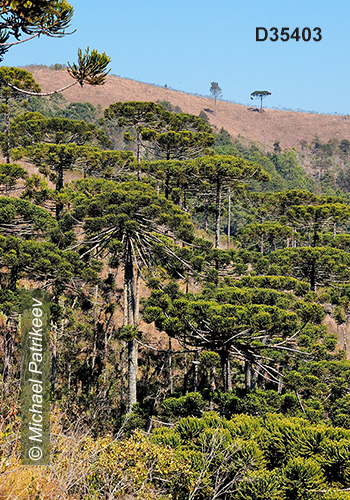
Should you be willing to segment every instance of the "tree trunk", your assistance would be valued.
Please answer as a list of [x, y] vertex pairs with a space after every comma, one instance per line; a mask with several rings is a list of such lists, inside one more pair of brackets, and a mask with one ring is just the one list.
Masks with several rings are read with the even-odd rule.
[[18, 276], [18, 268], [17, 266], [13, 266], [11, 269], [10, 273], [9, 284], [9, 290], [13, 292], [16, 291]]
[[11, 321], [7, 320], [5, 328], [4, 343], [4, 353], [3, 376], [3, 380], [4, 382], [9, 373], [11, 364], [11, 359], [14, 347], [14, 339], [16, 328], [11, 326]]
[[258, 366], [254, 371], [252, 375], [252, 379], [251, 386], [252, 389], [255, 389], [258, 382], [258, 380], [260, 372], [260, 367]]
[[184, 359], [184, 383], [183, 390], [184, 394], [187, 394], [188, 390], [188, 370], [187, 361], [186, 342], [186, 336], [184, 336], [184, 344], [185, 348]]
[[140, 166], [139, 167], [141, 160], [141, 141], [140, 132], [138, 128], [137, 129], [137, 156], [138, 170], [137, 172], [138, 176], [138, 180], [140, 183], [141, 179], [141, 175]]
[[56, 191], [59, 191], [63, 189], [64, 181], [64, 177], [63, 166], [61, 165], [56, 168], [57, 178]]
[[[129, 325], [135, 325], [135, 314], [136, 312], [134, 290], [134, 277], [131, 242], [127, 242], [124, 276], [124, 326]], [[137, 401], [136, 391], [137, 383], [137, 346], [136, 341], [133, 339], [128, 342], [128, 412], [132, 412], [132, 407]]]
[[208, 198], [206, 198], [205, 203], [205, 207], [204, 220], [205, 226], [204, 228], [206, 233], [208, 233]]
[[311, 291], [316, 291], [316, 276], [315, 265], [315, 261], [313, 261], [311, 266], [310, 283], [310, 287]]
[[196, 348], [195, 353], [195, 358], [193, 363], [194, 367], [193, 382], [193, 391], [196, 392], [197, 392], [198, 382], [198, 367], [199, 363], [198, 358], [198, 348]]
[[8, 98], [7, 97], [5, 101], [6, 111], [6, 163], [9, 164], [10, 162], [10, 143], [9, 139], [10, 129], [10, 113], [9, 109]]
[[229, 250], [230, 246], [230, 241], [231, 231], [230, 233], [231, 227], [231, 190], [229, 186], [228, 197], [228, 219], [227, 238], [227, 247]]
[[57, 332], [55, 327], [52, 331], [52, 358], [51, 379], [51, 391], [52, 395], [54, 395], [55, 389], [55, 385], [57, 373]]
[[172, 346], [171, 337], [169, 337], [169, 341], [168, 358], [168, 367], [169, 385], [169, 391], [171, 395], [173, 392], [173, 381], [172, 362]]
[[215, 368], [216, 367], [212, 366], [209, 371], [209, 382], [211, 392], [216, 390], [215, 377]]
[[226, 366], [227, 368], [227, 386], [229, 391], [232, 390], [232, 384], [231, 369], [229, 353], [228, 354]]
[[135, 340], [128, 341], [128, 413], [132, 412], [132, 407], [137, 401], [137, 349], [137, 344]]
[[169, 172], [166, 173], [165, 184], [165, 198], [168, 199], [169, 197], [169, 187], [170, 179]]
[[[56, 170], [57, 176], [56, 191], [58, 192], [62, 190], [63, 189], [64, 181], [64, 176], [63, 167], [61, 164]], [[56, 202], [56, 220], [58, 220], [63, 207], [62, 203], [58, 202]]]
[[213, 366], [211, 366], [209, 370], [209, 382], [210, 394], [209, 405], [209, 409], [211, 412], [214, 408], [214, 404], [212, 400], [212, 393], [216, 390], [215, 377], [215, 367]]
[[122, 348], [120, 354], [121, 375], [121, 415], [123, 415], [125, 411], [126, 406], [125, 402], [126, 388], [126, 373], [125, 346], [125, 342], [122, 341]]
[[283, 379], [281, 378], [279, 378], [277, 390], [278, 394], [282, 394], [283, 388]]
[[221, 205], [221, 182], [219, 178], [217, 180], [216, 201], [216, 225], [215, 244], [215, 248], [219, 248], [220, 229], [220, 225]]
[[131, 243], [127, 241], [126, 255], [124, 275], [124, 300], [127, 300], [124, 304], [126, 311], [126, 317], [125, 314], [125, 309], [124, 312], [124, 317], [126, 320], [126, 325], [134, 325], [135, 313], [135, 307], [134, 284], [134, 275]]
[[136, 289], [136, 298], [135, 307], [134, 324], [137, 326], [139, 323], [139, 314], [140, 296], [141, 276], [140, 270], [138, 268], [137, 270]]
[[245, 361], [245, 386], [247, 390], [251, 389], [252, 387], [252, 364], [251, 359], [247, 357]]
[[226, 345], [224, 345], [220, 352], [220, 354], [222, 369], [223, 379], [224, 391], [232, 390], [232, 386], [231, 373], [229, 355], [229, 351]]
[[97, 326], [97, 307], [98, 291], [99, 287], [97, 284], [95, 288], [94, 305], [94, 335], [93, 350], [92, 361], [91, 365], [93, 371], [95, 368], [96, 359], [97, 353], [97, 339], [98, 335]]

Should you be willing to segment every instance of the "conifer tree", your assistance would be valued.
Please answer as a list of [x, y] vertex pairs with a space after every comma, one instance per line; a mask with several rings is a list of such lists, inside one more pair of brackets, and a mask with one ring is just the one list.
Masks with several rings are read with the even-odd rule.
[[216, 216], [215, 239], [215, 247], [219, 248], [220, 227], [221, 219], [222, 195], [224, 187], [230, 185], [236, 188], [243, 183], [252, 180], [269, 180], [269, 175], [257, 164], [253, 164], [243, 159], [230, 156], [218, 155], [207, 156], [193, 160], [189, 165], [192, 165], [195, 172], [195, 176], [198, 182], [205, 180], [215, 187], [216, 195]]
[[[128, 409], [130, 413], [136, 401], [137, 363], [137, 345], [139, 317], [139, 280], [142, 275], [142, 269], [153, 266], [157, 254], [166, 254], [174, 260], [178, 260], [171, 244], [173, 237], [190, 242], [193, 237], [193, 227], [187, 215], [172, 203], [156, 193], [150, 186], [144, 183], [125, 183], [117, 184], [107, 181], [84, 180], [77, 183], [61, 195], [70, 203], [68, 211], [72, 216], [69, 220], [82, 223], [86, 237], [84, 242], [79, 243], [72, 248], [81, 247], [82, 258], [94, 252], [94, 257], [108, 255], [110, 268], [122, 264], [124, 271], [124, 313], [123, 326], [120, 330], [120, 339], [128, 343], [128, 360], [129, 394]], [[135, 293], [135, 269], [137, 276]]]

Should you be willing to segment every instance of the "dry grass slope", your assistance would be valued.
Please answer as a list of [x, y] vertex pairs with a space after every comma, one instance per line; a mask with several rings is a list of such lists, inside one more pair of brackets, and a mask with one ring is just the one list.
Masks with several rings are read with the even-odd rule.
[[[213, 99], [196, 96], [169, 89], [114, 76], [108, 76], [106, 84], [101, 87], [92, 87], [86, 86], [82, 88], [77, 85], [65, 91], [64, 96], [70, 102], [90, 102], [94, 105], [100, 104], [104, 108], [117, 101], [149, 101], [166, 100], [180, 107], [182, 111], [198, 115], [201, 110], [206, 110], [212, 124], [219, 128], [223, 127], [234, 137], [240, 135], [244, 137], [266, 145], [271, 148], [275, 141], [280, 141], [281, 148], [289, 148], [294, 147], [300, 150], [300, 141], [305, 140], [309, 143], [317, 134], [321, 141], [325, 142], [332, 138], [350, 140], [350, 116], [326, 115], [274, 110], [267, 109], [264, 113], [258, 113], [252, 108], [222, 101], [217, 102], [217, 116], [214, 115], [214, 103]], [[65, 70], [55, 70], [33, 66], [26, 69], [32, 72], [34, 77], [44, 91], [50, 91], [70, 83], [71, 79]]]

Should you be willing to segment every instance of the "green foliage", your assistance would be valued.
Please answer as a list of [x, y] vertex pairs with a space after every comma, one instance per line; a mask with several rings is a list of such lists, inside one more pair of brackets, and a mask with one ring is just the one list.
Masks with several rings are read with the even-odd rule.
[[[327, 485], [323, 474], [322, 473], [322, 467], [314, 460], [297, 457], [288, 461], [284, 469], [284, 472], [286, 497], [291, 500], [301, 499], [305, 498], [305, 493], [310, 490], [317, 490], [322, 489]], [[319, 495], [310, 493], [312, 494], [307, 497], [316, 499]]]
[[[273, 153], [263, 152], [253, 144], [232, 139], [223, 128], [216, 136], [216, 154], [206, 148], [213, 145], [212, 131], [204, 116], [198, 117], [174, 109], [170, 103], [114, 103], [105, 112], [104, 128], [110, 133], [122, 127], [126, 138], [139, 154], [102, 148], [112, 147], [105, 131], [69, 115], [97, 122], [99, 111], [88, 104], [70, 106], [58, 95], [44, 105], [34, 96], [25, 114], [14, 104], [9, 146], [19, 145], [13, 156], [25, 158], [57, 184], [56, 194], [38, 174], [28, 177], [22, 166], [11, 164], [0, 164], [0, 183], [6, 191], [22, 178], [25, 189], [20, 198], [0, 198], [0, 327], [5, 340], [0, 346], [2, 363], [0, 371], [16, 383], [16, 361], [8, 370], [5, 366], [15, 355], [19, 338], [11, 344], [24, 286], [46, 287], [52, 294], [53, 337], [57, 375], [53, 374], [54, 395], [67, 410], [71, 422], [78, 418], [98, 436], [110, 432], [125, 432], [129, 439], [112, 441], [89, 465], [83, 496], [91, 493], [96, 498], [118, 493], [144, 499], [163, 498], [200, 500], [205, 498], [294, 500], [344, 499], [350, 483], [350, 406], [349, 399], [350, 363], [341, 347], [350, 301], [349, 281], [349, 208], [344, 199], [334, 195], [317, 195], [305, 189], [317, 187], [302, 171], [296, 151], [282, 151], [277, 141]], [[103, 83], [108, 60], [80, 51], [81, 65], [70, 66], [79, 82]], [[336, 153], [346, 161], [350, 148], [345, 140], [338, 144], [314, 144], [318, 162]], [[223, 250], [222, 239], [228, 213], [228, 188], [231, 195], [231, 249]], [[64, 170], [78, 169], [88, 178], [63, 186]], [[150, 439], [134, 429], [147, 430], [165, 420], [168, 426], [154, 429]], [[140, 318], [161, 331], [155, 342], [154, 331], [146, 329]], [[56, 221], [51, 214], [53, 201], [59, 208]], [[205, 224], [206, 240], [197, 229]], [[86, 450], [93, 450], [93, 441], [86, 440]], [[150, 295], [141, 284], [143, 278], [151, 290]], [[8, 98], [13, 91], [8, 86], [3, 98]], [[188, 392], [192, 379], [197, 392]], [[132, 181], [137, 169], [140, 182]], [[144, 302], [138, 305], [140, 289]]]
[[165, 400], [162, 404], [162, 414], [167, 417], [173, 418], [174, 417], [182, 417], [195, 416], [200, 415], [206, 404], [202, 397], [200, 393], [188, 393], [187, 395], [179, 398], [169, 398]]
[[[65, 144], [39, 143], [38, 145], [17, 148], [11, 152], [15, 159], [25, 158], [39, 168], [39, 172], [50, 177], [51, 181], [55, 182], [57, 191], [62, 190], [64, 183], [64, 171], [77, 169], [97, 177], [104, 177], [111, 178], [118, 176], [119, 172], [133, 164], [134, 158], [131, 152], [108, 151], [100, 150], [97, 146], [70, 144]], [[93, 141], [93, 136], [87, 136]]]
[[78, 63], [68, 63], [68, 68], [67, 70], [71, 77], [75, 79], [82, 87], [84, 84], [93, 85], [100, 85], [105, 83], [106, 77], [111, 70], [107, 71], [107, 67], [111, 60], [111, 58], [107, 56], [105, 52], [101, 54], [94, 50], [92, 50], [90, 54], [89, 47], [83, 52], [79, 47], [78, 54]]
[[88, 143], [96, 145], [102, 148], [110, 147], [111, 143], [104, 131], [100, 129], [92, 123], [88, 124], [84, 121], [80, 120], [73, 120], [65, 118], [46, 118], [38, 113], [27, 112], [13, 119], [10, 128], [10, 139], [11, 147], [22, 146], [34, 146], [35, 144], [46, 143], [66, 144], [73, 143], [80, 145]]
[[0, 17], [0, 40], [1, 44], [0, 53], [0, 58], [3, 59], [4, 54], [9, 50], [13, 42], [11, 37], [19, 41], [23, 35], [30, 36], [39, 36], [42, 34], [52, 37], [60, 37], [64, 36], [71, 22], [73, 14], [73, 8], [69, 3], [64, 0], [53, 0], [47, 1], [39, 0], [35, 0], [24, 2], [6, 0], [1, 4]]
[[[230, 471], [235, 473], [230, 498], [237, 500], [249, 499], [254, 500], [272, 498], [276, 500], [318, 499], [321, 492], [326, 494], [326, 498], [343, 498], [343, 493], [335, 490], [345, 489], [348, 484], [348, 449], [350, 436], [348, 432], [330, 428], [323, 424], [315, 426], [300, 418], [288, 418], [275, 414], [268, 413], [261, 418], [238, 415], [229, 420], [217, 417], [214, 413], [204, 414], [202, 419], [190, 418], [182, 419], [174, 429], [158, 428], [153, 432], [152, 439], [155, 443], [165, 444], [177, 450], [182, 450], [189, 457], [196, 457], [194, 463], [201, 463], [202, 481], [206, 479], [208, 486], [214, 488], [219, 475], [211, 475], [211, 467], [215, 467], [217, 471], [221, 470], [228, 454], [232, 453], [231, 458], [234, 462], [234, 469], [226, 469], [224, 483], [229, 484]], [[214, 462], [209, 463], [209, 449], [216, 453]], [[244, 460], [250, 456], [249, 464]]]
[[27, 176], [27, 172], [20, 165], [16, 164], [0, 164], [0, 185], [2, 191], [7, 191], [13, 188], [17, 183], [18, 179], [25, 179]]
[[336, 426], [343, 427], [350, 430], [350, 395], [348, 394], [342, 398], [336, 400], [330, 409], [330, 416], [334, 425]]
[[0, 87], [2, 91], [2, 95], [3, 97], [7, 94], [12, 97], [20, 97], [16, 91], [12, 90], [10, 86], [14, 86], [21, 90], [30, 91], [37, 93], [41, 92], [40, 86], [36, 83], [31, 73], [25, 70], [19, 68], [2, 66], [0, 69]]

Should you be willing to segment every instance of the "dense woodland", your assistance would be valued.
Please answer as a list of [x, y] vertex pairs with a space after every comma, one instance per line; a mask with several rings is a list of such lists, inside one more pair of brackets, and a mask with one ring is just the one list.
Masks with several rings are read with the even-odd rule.
[[[277, 141], [270, 151], [242, 137], [233, 138], [223, 129], [214, 131], [204, 110], [199, 117], [185, 113], [168, 102], [116, 102], [104, 110], [87, 103], [67, 103], [62, 93], [47, 97], [26, 95], [18, 91], [41, 92], [30, 73], [14, 68], [0, 67], [1, 108], [0, 143], [3, 159], [0, 168], [0, 327], [1, 427], [0, 498], [38, 499], [42, 498], [211, 500], [342, 500], [350, 497], [350, 367], [346, 334], [350, 309], [350, 141], [346, 139], [321, 143], [318, 138], [295, 149], [282, 151]], [[52, 462], [50, 467], [25, 468], [20, 466], [20, 304], [26, 289], [47, 289], [51, 298], [51, 334]]]

